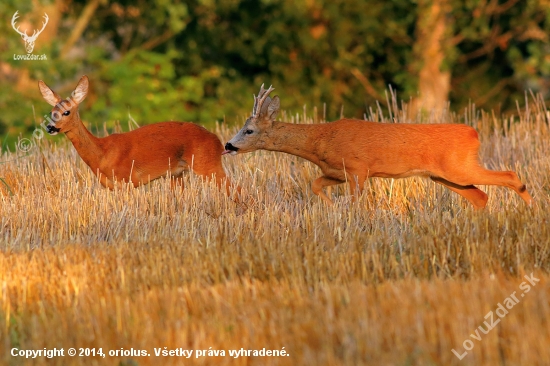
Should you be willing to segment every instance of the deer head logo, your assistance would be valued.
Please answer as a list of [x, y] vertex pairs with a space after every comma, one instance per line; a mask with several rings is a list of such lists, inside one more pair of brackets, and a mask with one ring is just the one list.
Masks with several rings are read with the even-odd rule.
[[44, 16], [45, 22], [44, 20], [42, 28], [40, 31], [34, 30], [33, 34], [30, 36], [25, 32], [28, 30], [21, 32], [18, 26], [16, 29], [16, 21], [19, 16], [17, 10], [12, 18], [11, 24], [14, 30], [21, 35], [25, 43], [25, 47], [28, 54], [32, 53], [37, 38], [43, 31], [47, 24], [49, 19], [47, 14], [45, 12]]

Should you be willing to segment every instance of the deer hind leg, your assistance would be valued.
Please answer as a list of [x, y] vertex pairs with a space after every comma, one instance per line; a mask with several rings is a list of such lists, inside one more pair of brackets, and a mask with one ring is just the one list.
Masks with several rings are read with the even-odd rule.
[[[220, 154], [220, 159], [213, 164], [211, 160], [210, 161], [202, 162], [198, 159], [195, 158], [193, 166], [193, 171], [197, 174], [203, 177], [206, 181], [210, 181], [210, 179], [214, 178], [219, 189], [225, 188], [226, 193], [229, 197], [231, 194], [231, 189], [230, 189], [232, 185], [230, 180], [227, 176], [221, 162], [221, 152]], [[241, 186], [236, 186], [238, 196], [240, 196], [241, 190]]]
[[115, 188], [115, 183], [111, 180], [104, 174], [102, 173], [98, 170], [96, 173], [96, 177], [97, 176], [99, 181], [102, 186], [109, 189], [110, 190], [114, 190]]
[[[228, 182], [225, 171], [224, 171], [223, 167], [219, 166], [214, 167], [206, 165], [202, 165], [198, 162], [195, 161], [193, 168], [194, 173], [204, 178], [208, 182], [214, 178], [218, 187], [221, 189], [224, 186], [228, 189]], [[224, 180], [226, 182], [224, 185]]]
[[321, 177], [317, 178], [312, 184], [312, 189], [313, 193], [319, 196], [326, 202], [330, 205], [333, 205], [333, 203], [329, 197], [323, 192], [323, 187], [339, 184], [344, 182], [341, 180], [331, 178], [324, 176]]
[[[224, 187], [226, 192], [227, 196], [231, 196], [231, 189], [232, 185], [231, 180], [227, 176], [223, 167], [220, 160], [219, 166], [216, 167], [215, 172], [214, 171], [217, 186], [221, 189]], [[240, 197], [241, 193], [241, 187], [237, 185], [236, 184], [235, 188], [237, 192], [237, 196], [236, 200], [237, 202], [239, 201], [238, 197]]]
[[172, 190], [179, 189], [183, 190], [184, 188], [184, 183], [183, 178], [180, 174], [180, 176], [171, 176], [170, 179], [170, 187]]
[[433, 181], [442, 185], [454, 192], [462, 196], [468, 200], [476, 209], [483, 209], [486, 205], [488, 198], [487, 194], [479, 189], [472, 185], [463, 186], [448, 181], [442, 178], [436, 177], [430, 177]]
[[472, 169], [465, 174], [465, 172], [461, 172], [455, 180], [453, 177], [452, 181], [460, 185], [495, 185], [507, 187], [513, 189], [529, 206], [533, 200], [529, 193], [527, 192], [526, 187], [519, 179], [516, 173], [512, 171], [490, 171], [479, 166], [473, 169]]
[[[187, 163], [183, 160], [179, 160], [175, 167], [171, 167], [165, 176], [170, 178], [170, 189], [172, 190], [179, 189], [183, 190], [185, 185], [184, 184], [184, 172], [189, 171], [189, 167]], [[148, 184], [153, 180], [149, 176]]]

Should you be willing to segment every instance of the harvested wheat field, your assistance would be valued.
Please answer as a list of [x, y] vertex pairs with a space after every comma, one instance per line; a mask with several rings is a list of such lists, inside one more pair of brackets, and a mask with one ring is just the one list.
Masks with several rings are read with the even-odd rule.
[[[489, 169], [516, 171], [536, 202], [529, 208], [513, 190], [499, 187], [480, 187], [490, 195], [487, 209], [476, 212], [466, 200], [427, 179], [370, 179], [364, 194], [354, 203], [345, 184], [332, 188], [333, 208], [311, 193], [310, 184], [320, 173], [312, 163], [286, 154], [261, 151], [222, 159], [229, 176], [242, 187], [247, 205], [235, 203], [212, 184], [204, 184], [194, 175], [185, 175], [185, 190], [172, 190], [164, 178], [137, 189], [104, 190], [65, 138], [55, 143], [45, 135], [27, 155], [20, 152], [4, 153], [0, 167], [0, 364], [11, 365], [533, 365], [550, 365], [550, 114], [540, 102], [531, 102], [529, 108], [512, 117], [503, 118], [469, 109], [460, 115], [419, 116], [415, 122], [458, 122], [474, 126], [480, 134], [482, 163]], [[372, 111], [368, 119], [388, 123], [404, 123], [406, 112], [394, 106], [390, 112]], [[321, 123], [315, 111], [281, 118], [301, 123]], [[224, 143], [240, 128], [220, 126], [216, 131]], [[52, 357], [24, 358], [55, 349], [64, 351]], [[71, 347], [78, 353], [70, 357]]]

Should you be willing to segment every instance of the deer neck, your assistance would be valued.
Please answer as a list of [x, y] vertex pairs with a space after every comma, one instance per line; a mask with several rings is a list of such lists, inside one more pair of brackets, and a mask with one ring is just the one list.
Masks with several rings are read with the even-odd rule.
[[75, 127], [65, 132], [66, 135], [72, 143], [79, 155], [84, 161], [94, 172], [99, 168], [99, 164], [104, 153], [100, 143], [100, 139], [92, 135], [86, 128], [78, 116], [78, 120]]
[[319, 158], [316, 152], [315, 146], [319, 132], [315, 125], [296, 124], [281, 122], [273, 122], [273, 126], [268, 133], [268, 139], [264, 146], [264, 150], [283, 152], [301, 157], [319, 165]]

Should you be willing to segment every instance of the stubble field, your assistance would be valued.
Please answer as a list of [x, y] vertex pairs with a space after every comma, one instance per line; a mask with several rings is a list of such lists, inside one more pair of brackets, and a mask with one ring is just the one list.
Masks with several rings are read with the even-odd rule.
[[[54, 145], [46, 136], [25, 156], [20, 152], [4, 153], [0, 168], [0, 364], [13, 365], [120, 365], [550, 365], [550, 143], [549, 112], [537, 101], [514, 117], [502, 118], [468, 109], [461, 115], [416, 117], [416, 122], [454, 122], [472, 124], [480, 133], [482, 162], [488, 169], [516, 171], [536, 202], [530, 208], [511, 190], [500, 187], [480, 187], [490, 195], [486, 210], [475, 211], [459, 196], [426, 179], [371, 179], [358, 202], [353, 203], [346, 185], [331, 190], [336, 205], [329, 207], [311, 192], [310, 184], [321, 171], [308, 161], [280, 153], [262, 151], [223, 159], [227, 174], [242, 187], [247, 205], [238, 204], [192, 175], [186, 175], [184, 191], [172, 190], [164, 179], [137, 189], [110, 191], [102, 188], [67, 140]], [[11, 355], [14, 350], [65, 349], [65, 357], [27, 359]], [[391, 114], [372, 111], [367, 118], [385, 123], [404, 122], [406, 113], [394, 104]], [[283, 120], [305, 123], [321, 123], [317, 111], [283, 116]], [[69, 347], [102, 349], [106, 356], [67, 357]], [[190, 357], [155, 356], [156, 351], [181, 349], [195, 351]], [[264, 349], [286, 354], [278, 356], [244, 356], [242, 351]], [[117, 351], [145, 350], [151, 356], [110, 356]], [[215, 131], [226, 142], [238, 129], [221, 126]], [[237, 357], [228, 355], [230, 350], [241, 350]]]

